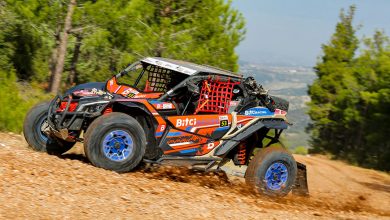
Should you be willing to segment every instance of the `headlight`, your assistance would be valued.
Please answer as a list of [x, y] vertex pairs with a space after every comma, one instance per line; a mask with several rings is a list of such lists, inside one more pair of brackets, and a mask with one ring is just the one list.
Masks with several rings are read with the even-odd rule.
[[77, 111], [85, 111], [91, 113], [93, 113], [102, 110], [107, 103], [109, 103], [109, 101], [96, 101], [98, 102], [94, 102], [88, 103], [80, 104], [78, 108], [77, 107]]
[[[63, 112], [65, 110], [68, 103], [67, 101], [62, 101], [59, 106], [57, 110], [55, 111], [58, 112]], [[78, 103], [79, 102], [71, 102], [69, 105], [68, 112], [72, 112], [75, 111], [76, 107], [77, 109]]]

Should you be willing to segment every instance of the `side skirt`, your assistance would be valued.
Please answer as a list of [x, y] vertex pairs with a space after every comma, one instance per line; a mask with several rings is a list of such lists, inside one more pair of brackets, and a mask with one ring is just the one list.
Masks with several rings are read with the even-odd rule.
[[188, 157], [172, 156], [168, 156], [164, 155], [157, 160], [148, 160], [144, 159], [144, 162], [153, 164], [166, 165], [182, 166], [203, 167], [205, 171], [209, 170], [210, 169], [221, 162], [223, 158], [209, 157]]

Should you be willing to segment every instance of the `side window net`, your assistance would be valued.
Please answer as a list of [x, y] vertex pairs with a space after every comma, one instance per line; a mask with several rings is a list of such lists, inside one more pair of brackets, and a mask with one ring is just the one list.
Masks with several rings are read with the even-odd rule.
[[226, 82], [221, 81], [217, 80], [204, 80], [201, 87], [200, 96], [197, 107], [194, 114], [201, 112], [205, 112], [222, 114], [226, 114], [228, 112], [229, 104], [232, 98], [233, 94], [233, 89], [234, 85], [239, 84], [239, 82], [234, 82], [230, 81], [230, 79]]
[[145, 91], [152, 92], [166, 92], [168, 89], [168, 85], [170, 84], [173, 70], [172, 72], [171, 70], [162, 68], [158, 66], [152, 65], [150, 65], [146, 67], [146, 71], [148, 75], [147, 81], [145, 87]]

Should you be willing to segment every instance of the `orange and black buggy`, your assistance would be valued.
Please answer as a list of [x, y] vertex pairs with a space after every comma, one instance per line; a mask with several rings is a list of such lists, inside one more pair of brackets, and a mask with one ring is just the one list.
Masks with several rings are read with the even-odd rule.
[[243, 175], [247, 183], [254, 186], [261, 193], [271, 196], [286, 196], [290, 191], [307, 194], [306, 169], [304, 165], [296, 162], [291, 154], [279, 144], [279, 137], [288, 124], [286, 117], [289, 103], [282, 99], [271, 96], [251, 77], [246, 78], [228, 71], [204, 65], [170, 59], [148, 57], [130, 65], [125, 69], [105, 82], [81, 84], [70, 89], [62, 96], [57, 96], [50, 102], [40, 104], [31, 109], [25, 118], [24, 133], [26, 140], [33, 149], [51, 154], [61, 154], [67, 151], [77, 142], [83, 142], [86, 156], [93, 165], [118, 172], [128, 172], [137, 167], [141, 162], [161, 164], [184, 164], [207, 171], [221, 171], [228, 164], [238, 166], [245, 171]]

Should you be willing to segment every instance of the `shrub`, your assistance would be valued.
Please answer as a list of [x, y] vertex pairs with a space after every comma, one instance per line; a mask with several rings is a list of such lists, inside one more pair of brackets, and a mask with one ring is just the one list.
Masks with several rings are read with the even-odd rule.
[[295, 148], [294, 152], [295, 154], [306, 155], [308, 154], [308, 149], [306, 147], [302, 146], [299, 146]]
[[15, 74], [12, 72], [7, 73], [0, 70], [0, 131], [4, 131], [21, 132], [25, 115], [32, 106], [39, 102], [48, 98], [48, 96], [43, 93], [44, 92], [37, 89], [32, 88], [28, 83], [22, 84], [17, 83]]

